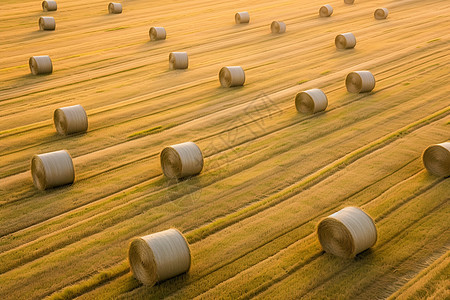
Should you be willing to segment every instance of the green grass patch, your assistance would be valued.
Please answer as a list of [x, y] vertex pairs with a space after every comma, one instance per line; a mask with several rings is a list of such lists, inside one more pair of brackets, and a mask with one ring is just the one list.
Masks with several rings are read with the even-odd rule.
[[125, 29], [129, 27], [123, 26], [120, 27], [117, 27], [104, 30], [107, 32], [110, 31], [115, 31]]
[[158, 133], [176, 126], [176, 124], [169, 124], [165, 126], [161, 125], [153, 127], [152, 128], [137, 132], [136, 132], [132, 134], [127, 137], [129, 139], [134, 139], [139, 138], [150, 135]]
[[304, 79], [299, 81], [298, 80], [297, 84], [302, 84], [307, 82], [310, 80]]
[[327, 70], [319, 74], [322, 75], [320, 76], [326, 75], [332, 72], [329, 70]]
[[436, 42], [440, 40], [440, 38], [435, 38], [437, 39], [433, 39], [427, 42], [427, 43], [431, 43]]

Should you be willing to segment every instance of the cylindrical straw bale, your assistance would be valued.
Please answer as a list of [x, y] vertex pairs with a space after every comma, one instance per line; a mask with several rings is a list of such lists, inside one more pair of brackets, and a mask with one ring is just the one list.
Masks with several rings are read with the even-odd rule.
[[31, 172], [34, 184], [38, 189], [43, 190], [50, 188], [73, 183], [75, 178], [75, 171], [71, 156], [66, 150], [62, 150], [33, 156], [31, 162]]
[[376, 243], [377, 237], [377, 232], [375, 224], [371, 217], [359, 208], [355, 207], [347, 207], [335, 213], [334, 213], [320, 221], [317, 230], [318, 237], [323, 249], [327, 252], [340, 257], [351, 258], [363, 251], [371, 247]]
[[382, 19], [386, 19], [388, 15], [388, 9], [386, 8], [379, 8], [375, 10], [374, 15], [375, 19], [381, 20]]
[[235, 20], [236, 24], [247, 23], [249, 23], [250, 17], [248, 12], [239, 12], [235, 14]]
[[354, 0], [344, 0], [344, 3], [347, 4], [354, 4]]
[[442, 177], [446, 177], [450, 176], [450, 141], [439, 144], [431, 145], [427, 147], [422, 156], [423, 163], [427, 170], [434, 175]]
[[52, 73], [53, 69], [52, 62], [49, 56], [34, 56], [29, 58], [29, 65], [31, 73], [34, 75], [44, 74], [48, 74]]
[[299, 93], [296, 95], [295, 102], [296, 107], [299, 112], [307, 114], [313, 114], [317, 112], [323, 111], [327, 108], [328, 102], [327, 97], [323, 91], [319, 89], [311, 89]]
[[195, 143], [191, 142], [187, 142], [170, 146], [163, 149], [160, 155], [161, 168], [165, 176], [169, 178], [181, 178], [195, 175], [199, 174], [202, 170], [204, 162], [202, 153], [199, 147]]
[[129, 262], [133, 275], [143, 284], [151, 286], [157, 283], [189, 271], [191, 263], [191, 257], [189, 245], [182, 233], [175, 229], [169, 229], [164, 231], [133, 239], [129, 246], [128, 255]]
[[169, 65], [170, 69], [187, 69], [188, 67], [188, 56], [187, 52], [171, 52], [169, 56]]
[[369, 92], [373, 90], [375, 86], [376, 81], [373, 75], [370, 71], [355, 71], [350, 73], [349, 73], [346, 78], [346, 85], [348, 92], [354, 93], [358, 93]]
[[81, 105], [73, 105], [75, 106], [70, 106], [56, 109], [54, 112], [54, 124], [56, 129], [59, 134], [65, 135], [75, 133], [86, 132], [88, 127], [88, 120], [87, 115], [84, 109]]
[[39, 26], [40, 30], [55, 30], [56, 26], [56, 23], [54, 18], [52, 17], [40, 17], [39, 22]]
[[149, 35], [151, 40], [165, 40], [166, 38], [166, 31], [164, 27], [151, 27], [149, 31]]
[[244, 85], [245, 81], [245, 73], [242, 67], [238, 66], [230, 66], [228, 67], [224, 67], [220, 70], [219, 75], [219, 79], [222, 87], [229, 87], [240, 86]]
[[333, 11], [333, 9], [331, 5], [327, 4], [325, 5], [324, 5], [319, 9], [319, 13], [320, 17], [330, 17], [332, 15]]
[[43, 11], [56, 11], [57, 9], [57, 5], [56, 1], [50, 0], [45, 0], [47, 1], [43, 1], [42, 4]]
[[122, 7], [121, 3], [116, 3], [111, 2], [108, 6], [108, 10], [109, 14], [121, 14], [122, 12]]
[[356, 39], [352, 32], [351, 34], [349, 31], [349, 33], [345, 33], [337, 35], [335, 39], [335, 42], [336, 48], [341, 49], [347, 49], [354, 48], [356, 44]]
[[286, 24], [284, 22], [280, 21], [273, 21], [271, 24], [271, 32], [274, 33], [284, 33], [286, 30]]

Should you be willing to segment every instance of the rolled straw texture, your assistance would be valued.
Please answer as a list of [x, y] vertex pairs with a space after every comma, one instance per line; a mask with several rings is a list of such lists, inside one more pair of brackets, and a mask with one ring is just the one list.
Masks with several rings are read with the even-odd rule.
[[286, 24], [284, 22], [280, 21], [273, 21], [271, 24], [271, 32], [274, 33], [284, 33], [286, 30]]
[[29, 58], [29, 65], [31, 73], [34, 75], [44, 74], [48, 74], [52, 73], [53, 69], [52, 62], [49, 56], [34, 56]]
[[350, 33], [345, 33], [337, 35], [335, 39], [335, 42], [336, 48], [341, 49], [347, 49], [354, 48], [356, 44], [356, 40], [355, 36], [352, 33], [348, 32]]
[[320, 222], [317, 229], [318, 237], [323, 249], [327, 252], [340, 257], [351, 258], [363, 251], [371, 247], [376, 243], [377, 237], [377, 232], [376, 227], [372, 218], [359, 208], [355, 207], [347, 207], [327, 217]]
[[165, 280], [189, 271], [191, 263], [191, 256], [189, 246], [182, 233], [175, 229], [170, 229], [134, 239], [130, 244], [128, 252], [129, 263], [133, 274], [141, 283], [151, 286], [158, 282]]
[[313, 114], [325, 110], [328, 104], [327, 97], [323, 91], [319, 89], [311, 89], [299, 93], [296, 95], [295, 102], [296, 107], [299, 112], [307, 114]]
[[122, 5], [119, 3], [114, 3], [110, 2], [108, 6], [108, 10], [109, 14], [121, 14], [122, 12]]
[[42, 4], [43, 11], [56, 11], [57, 9], [57, 5], [56, 1], [50, 0], [45, 0], [47, 1], [43, 1]]
[[66, 135], [74, 133], [86, 132], [88, 128], [88, 120], [87, 115], [84, 109], [81, 105], [73, 105], [75, 106], [70, 106], [56, 109], [54, 112], [54, 124], [56, 129], [59, 134]]
[[375, 10], [374, 14], [374, 18], [379, 20], [383, 19], [386, 19], [388, 15], [388, 9], [386, 8], [379, 8]]
[[224, 67], [220, 70], [219, 75], [219, 79], [222, 87], [229, 87], [240, 86], [244, 85], [245, 81], [245, 73], [242, 67], [238, 66], [230, 66], [228, 67]]
[[165, 40], [166, 38], [166, 31], [164, 27], [151, 27], [149, 31], [149, 35], [151, 40]]
[[247, 12], [239, 12], [235, 14], [235, 20], [236, 24], [247, 23], [249, 23], [250, 19], [249, 13]]
[[330, 17], [332, 15], [333, 11], [333, 9], [331, 5], [327, 4], [325, 5], [323, 5], [319, 10], [319, 16], [322, 17]]
[[57, 151], [33, 156], [31, 162], [31, 172], [34, 184], [38, 189], [43, 190], [50, 188], [73, 183], [75, 178], [75, 171], [71, 156], [66, 150]]
[[344, 0], [344, 3], [347, 4], [354, 4], [354, 0]]
[[346, 78], [346, 85], [348, 92], [354, 93], [358, 93], [369, 92], [373, 90], [376, 82], [374, 77], [370, 71], [356, 71], [349, 73]]
[[56, 26], [56, 23], [54, 18], [52, 17], [40, 17], [39, 20], [39, 26], [40, 30], [55, 30]]
[[195, 175], [199, 174], [202, 170], [204, 162], [202, 153], [199, 147], [195, 143], [191, 142], [186, 142], [184, 143], [178, 144], [167, 147], [163, 149], [160, 155], [161, 168], [165, 176], [169, 178], [181, 178]]
[[446, 177], [450, 176], [450, 142], [445, 142], [440, 144], [431, 145], [427, 147], [422, 156], [423, 163], [426, 169], [432, 174], [442, 177]]
[[187, 69], [188, 67], [188, 56], [187, 52], [171, 52], [169, 55], [169, 65], [170, 69]]

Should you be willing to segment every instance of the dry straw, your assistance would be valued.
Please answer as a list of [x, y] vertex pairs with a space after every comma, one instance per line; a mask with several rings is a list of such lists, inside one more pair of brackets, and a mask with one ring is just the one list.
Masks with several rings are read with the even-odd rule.
[[325, 110], [328, 104], [327, 97], [323, 91], [319, 89], [311, 89], [298, 93], [295, 98], [295, 103], [297, 110], [302, 113], [309, 114], [313, 114]]
[[354, 0], [344, 0], [344, 3], [347, 4], [354, 4]]
[[170, 69], [187, 69], [188, 67], [188, 56], [187, 52], [171, 52], [169, 55], [169, 65]]
[[347, 207], [320, 221], [317, 230], [318, 237], [323, 249], [327, 252], [340, 257], [351, 258], [363, 251], [371, 247], [376, 243], [377, 237], [377, 232], [375, 224], [371, 217], [359, 208], [355, 207]]
[[431, 145], [427, 147], [422, 156], [423, 163], [427, 170], [434, 175], [442, 177], [446, 177], [450, 176], [450, 142], [445, 142], [440, 144]]
[[189, 271], [191, 263], [191, 257], [189, 245], [182, 233], [175, 229], [169, 229], [164, 231], [133, 239], [129, 246], [128, 255], [129, 262], [133, 275], [143, 284], [151, 286], [157, 283]]
[[50, 188], [73, 183], [75, 178], [75, 171], [71, 156], [66, 150], [62, 150], [33, 156], [31, 162], [31, 172], [34, 184], [38, 189], [43, 190]]
[[375, 86], [376, 81], [373, 75], [370, 71], [355, 71], [348, 74], [345, 81], [348, 92], [354, 93], [358, 93], [369, 92], [373, 90]]
[[239, 12], [235, 14], [235, 20], [236, 24], [249, 23], [250, 19], [249, 13], [247, 12]]
[[151, 27], [149, 31], [149, 35], [151, 40], [165, 40], [166, 38], [166, 31], [164, 27]]
[[347, 49], [354, 48], [356, 44], [356, 39], [352, 32], [351, 34], [349, 31], [349, 33], [345, 33], [337, 35], [335, 39], [335, 42], [336, 48], [341, 49]]
[[202, 170], [204, 162], [202, 153], [199, 147], [195, 143], [191, 142], [187, 142], [170, 146], [163, 149], [160, 155], [161, 168], [165, 176], [169, 178], [181, 178], [195, 175], [200, 173]]
[[43, 1], [42, 4], [43, 11], [56, 11], [57, 9], [57, 5], [56, 1], [50, 0], [45, 0], [47, 1]]
[[52, 17], [40, 17], [39, 20], [39, 26], [40, 30], [55, 30], [56, 26], [56, 23], [54, 18]]
[[116, 3], [111, 2], [108, 6], [108, 10], [109, 14], [121, 14], [122, 12], [122, 5], [120, 3]]
[[243, 86], [245, 82], [245, 73], [242, 67], [238, 66], [230, 66], [228, 67], [224, 67], [220, 70], [219, 75], [219, 79], [222, 87], [226, 87]]
[[388, 15], [388, 9], [386, 8], [379, 8], [375, 10], [374, 14], [374, 18], [379, 20], [383, 19], [386, 19]]
[[49, 56], [34, 56], [29, 58], [29, 65], [31, 73], [34, 75], [44, 74], [48, 74], [52, 73], [53, 69], [52, 61], [51, 60]]
[[284, 22], [280, 21], [273, 21], [271, 24], [271, 32], [279, 34], [280, 33], [284, 33], [286, 30], [286, 24]]
[[327, 4], [325, 5], [323, 5], [319, 10], [319, 16], [322, 17], [330, 17], [332, 15], [333, 11], [333, 9], [331, 5]]
[[88, 128], [88, 120], [87, 115], [84, 109], [81, 105], [76, 105], [72, 106], [59, 108], [54, 111], [54, 124], [56, 129], [59, 134], [65, 135], [75, 133], [86, 132]]

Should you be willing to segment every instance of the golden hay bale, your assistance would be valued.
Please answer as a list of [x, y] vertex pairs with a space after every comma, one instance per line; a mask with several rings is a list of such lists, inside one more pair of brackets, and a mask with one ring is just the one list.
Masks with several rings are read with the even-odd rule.
[[171, 52], [169, 56], [169, 65], [170, 69], [187, 69], [188, 67], [188, 56], [187, 52]]
[[363, 251], [371, 247], [376, 243], [377, 237], [377, 232], [375, 224], [371, 217], [359, 208], [355, 207], [347, 207], [335, 213], [334, 213], [320, 221], [317, 230], [318, 237], [324, 251], [340, 257], [351, 258]]
[[383, 19], [386, 19], [388, 15], [388, 9], [386, 8], [379, 8], [375, 10], [374, 14], [374, 18], [379, 20]]
[[56, 129], [59, 134], [66, 135], [74, 133], [86, 132], [88, 128], [88, 120], [87, 115], [84, 109], [81, 105], [73, 105], [75, 106], [70, 106], [56, 109], [54, 112], [54, 124]]
[[52, 17], [40, 17], [39, 20], [39, 26], [40, 30], [55, 30], [56, 26], [56, 23], [54, 18]]
[[347, 4], [354, 4], [354, 0], [344, 0], [344, 3]]
[[423, 163], [426, 169], [432, 174], [442, 177], [446, 177], [450, 176], [450, 142], [445, 142], [440, 144], [431, 145], [427, 147], [422, 156]]
[[323, 91], [319, 89], [311, 89], [298, 93], [295, 98], [295, 103], [297, 111], [307, 114], [313, 114], [325, 110], [328, 104], [327, 97]]
[[43, 190], [50, 188], [73, 183], [75, 178], [75, 171], [71, 156], [66, 150], [62, 150], [33, 156], [31, 162], [31, 173], [34, 184], [38, 189]]
[[57, 5], [56, 1], [50, 0], [45, 0], [47, 1], [43, 1], [42, 4], [43, 11], [56, 11], [57, 9]]
[[219, 80], [221, 84], [222, 87], [229, 87], [240, 86], [244, 85], [245, 81], [245, 73], [242, 67], [238, 66], [230, 66], [228, 67], [224, 67], [220, 70], [219, 75]]
[[121, 14], [122, 12], [122, 5], [119, 3], [114, 3], [110, 2], [108, 6], [108, 10], [109, 14]]
[[327, 4], [325, 5], [323, 5], [319, 10], [319, 16], [322, 17], [330, 17], [332, 15], [333, 11], [333, 9], [331, 5]]
[[356, 44], [356, 39], [352, 32], [351, 34], [349, 31], [349, 33], [345, 33], [337, 35], [335, 39], [335, 42], [336, 48], [341, 49], [347, 49], [354, 48]]
[[286, 30], [286, 24], [284, 22], [280, 21], [273, 21], [271, 24], [271, 32], [274, 33], [284, 33]]
[[202, 153], [199, 147], [195, 143], [191, 142], [186, 142], [184, 143], [178, 144], [166, 147], [162, 151], [160, 155], [161, 168], [165, 176], [169, 178], [181, 178], [195, 175], [200, 173], [202, 170], [204, 162]]
[[165, 40], [166, 38], [166, 31], [164, 27], [151, 27], [149, 31], [149, 35], [151, 40]]
[[29, 58], [29, 65], [31, 73], [34, 75], [44, 74], [48, 74], [52, 73], [53, 69], [52, 61], [51, 60], [49, 56], [34, 56]]
[[249, 23], [250, 17], [248, 12], [239, 12], [235, 14], [235, 20], [236, 24], [247, 23]]
[[354, 93], [358, 93], [369, 92], [373, 90], [375, 86], [376, 81], [373, 75], [370, 71], [355, 71], [348, 74], [345, 81], [348, 92]]
[[132, 273], [140, 282], [146, 285], [152, 286], [157, 283], [189, 271], [191, 264], [191, 257], [189, 245], [182, 233], [175, 229], [169, 229], [164, 231], [133, 239], [129, 247], [128, 254], [128, 258]]

